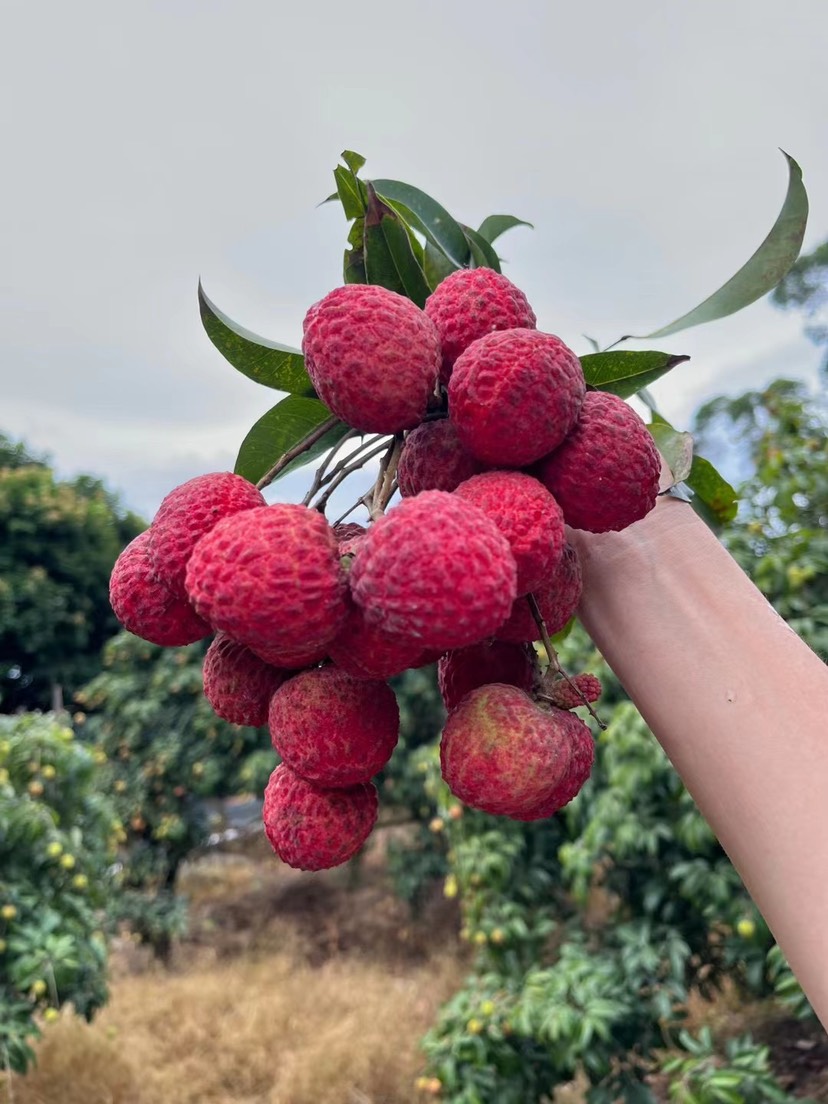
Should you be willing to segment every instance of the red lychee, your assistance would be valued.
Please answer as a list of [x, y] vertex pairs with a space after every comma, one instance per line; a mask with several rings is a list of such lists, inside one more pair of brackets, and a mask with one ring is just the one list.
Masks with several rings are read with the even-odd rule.
[[331, 868], [346, 862], [358, 852], [368, 837], [377, 819], [378, 807], [377, 791], [373, 784], [366, 783], [346, 789], [330, 790], [321, 789], [298, 776], [285, 764], [281, 764], [271, 775], [264, 795], [263, 818], [266, 835], [273, 849], [282, 861], [295, 868], [312, 871]]
[[532, 689], [535, 673], [534, 664], [525, 646], [501, 641], [493, 641], [476, 644], [446, 653], [438, 662], [437, 672], [439, 689], [447, 711], [451, 712], [470, 691], [486, 684], [497, 683], [515, 686], [527, 692]]
[[348, 787], [369, 780], [386, 765], [397, 742], [399, 731], [399, 710], [394, 693], [385, 682], [357, 680], [336, 667], [324, 667], [296, 675], [275, 692], [271, 700], [268, 719], [273, 746], [281, 757], [297, 774], [316, 785], [328, 788]]
[[523, 690], [501, 684], [490, 684], [471, 691], [450, 714], [444, 728], [441, 744], [442, 774], [452, 793], [465, 804], [489, 813], [508, 816], [518, 820], [532, 820], [552, 815], [555, 795], [563, 792], [562, 785], [568, 777], [576, 730], [586, 727], [575, 714], [538, 705]]
[[163, 499], [151, 528], [148, 547], [150, 560], [157, 575], [180, 597], [186, 598], [185, 581], [186, 565], [197, 541], [223, 518], [245, 510], [265, 505], [265, 501], [260, 491], [244, 478], [229, 472], [220, 472], [198, 476], [175, 488]]
[[488, 333], [516, 328], [536, 329], [536, 318], [523, 292], [506, 277], [488, 268], [457, 270], [443, 280], [426, 301], [425, 312], [434, 322], [439, 334], [442, 350], [441, 378], [447, 382], [455, 362], [461, 353], [476, 340]]
[[492, 635], [508, 615], [516, 593], [516, 565], [507, 541], [482, 511], [453, 495], [442, 491], [427, 491], [403, 501], [371, 526], [350, 569], [350, 582], [354, 598], [365, 612], [367, 623], [383, 626], [384, 631], [420, 643], [424, 650], [462, 647]]
[[280, 669], [292, 671], [316, 666], [327, 657], [327, 644], [304, 650], [289, 650], [258, 644], [250, 649], [256, 655], [267, 664]]
[[[578, 721], [577, 725], [571, 724], [565, 726], [570, 745], [570, 763], [566, 774], [557, 787], [531, 810], [531, 816], [525, 819], [542, 819], [550, 816], [565, 806], [578, 794], [590, 775], [594, 760], [595, 748], [594, 740], [588, 727], [570, 712], [569, 716]], [[553, 709], [553, 714], [560, 712]]]
[[544, 692], [553, 702], [556, 706], [562, 709], [573, 709], [598, 701], [602, 692], [601, 684], [597, 677], [591, 674], [580, 674], [575, 676], [568, 681], [560, 676], [552, 681], [545, 681]]
[[366, 527], [358, 523], [345, 522], [336, 524], [333, 528], [333, 532], [338, 544], [340, 555], [344, 555], [355, 551], [356, 543], [365, 535], [367, 531]]
[[484, 469], [484, 465], [471, 456], [460, 444], [455, 427], [447, 418], [423, 423], [407, 435], [398, 465], [397, 474], [400, 494], [405, 497], [411, 497], [425, 490], [453, 491], [460, 483]]
[[588, 394], [583, 404], [578, 422], [564, 443], [539, 463], [536, 475], [553, 493], [561, 506], [567, 523], [574, 528], [595, 532], [618, 531], [641, 519], [654, 507], [658, 492], [661, 463], [656, 447], [642, 420], [623, 399], [608, 393], [595, 391]]
[[309, 310], [304, 322], [303, 348], [306, 367], [319, 396], [335, 414], [353, 428], [370, 432], [393, 433], [419, 425], [426, 413], [428, 401], [435, 388], [440, 362], [440, 345], [437, 330], [430, 318], [406, 297], [376, 285], [348, 284], [331, 292]]
[[455, 494], [478, 507], [492, 520], [507, 539], [516, 562], [518, 596], [538, 588], [551, 574], [561, 561], [565, 539], [563, 513], [554, 498], [538, 480], [526, 474], [513, 471], [493, 471], [474, 476], [458, 486]]
[[383, 631], [382, 625], [369, 624], [361, 607], [352, 602], [348, 617], [342, 630], [328, 646], [328, 654], [335, 665], [357, 679], [388, 679], [412, 667], [418, 666], [423, 658], [423, 645], [418, 641], [411, 641], [399, 636], [390, 636]]
[[336, 540], [330, 527], [320, 513], [301, 505], [277, 504], [248, 510], [222, 520], [196, 544], [187, 567], [186, 588], [197, 611], [217, 629], [254, 649], [307, 652], [325, 644], [338, 633], [347, 615], [346, 595], [347, 581], [339, 560]]
[[556, 336], [526, 329], [513, 329], [489, 334], [475, 341], [456, 361], [448, 387], [449, 413], [462, 445], [478, 459], [490, 465], [502, 467], [522, 467], [533, 463], [561, 444], [577, 420], [585, 392], [585, 381], [578, 357]]
[[258, 727], [267, 723], [269, 702], [273, 694], [289, 676], [286, 671], [277, 669], [267, 664], [244, 646], [219, 633], [211, 644], [205, 656], [203, 671], [204, 694], [218, 716], [233, 724]]
[[[580, 564], [577, 554], [571, 545], [565, 544], [562, 559], [553, 573], [534, 593], [542, 617], [551, 636], [561, 631], [575, 614], [582, 592], [582, 578]], [[536, 623], [527, 597], [520, 597], [515, 602], [508, 620], [496, 631], [497, 638], [515, 643], [533, 642], [541, 639], [541, 633]]]
[[148, 555], [149, 529], [134, 539], [121, 553], [114, 565], [110, 580], [110, 602], [118, 620], [128, 631], [154, 644], [166, 646], [182, 646], [202, 639], [211, 633], [211, 626], [200, 617], [188, 601], [177, 596], [156, 576]]

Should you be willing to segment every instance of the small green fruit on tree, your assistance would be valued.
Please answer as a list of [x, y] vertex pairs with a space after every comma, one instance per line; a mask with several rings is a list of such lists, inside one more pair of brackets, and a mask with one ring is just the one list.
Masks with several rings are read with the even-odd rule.
[[[100, 787], [95, 760], [89, 749], [74, 741], [72, 730], [53, 715], [25, 714], [0, 718], [0, 940], [0, 1066], [23, 1074], [33, 1059], [31, 1041], [39, 1035], [38, 1018], [68, 1003], [88, 1020], [107, 999], [106, 975], [107, 951], [101, 927], [104, 907], [112, 890], [110, 867], [115, 856], [116, 836], [120, 826], [113, 806]], [[32, 795], [32, 781], [40, 782], [38, 795]]]

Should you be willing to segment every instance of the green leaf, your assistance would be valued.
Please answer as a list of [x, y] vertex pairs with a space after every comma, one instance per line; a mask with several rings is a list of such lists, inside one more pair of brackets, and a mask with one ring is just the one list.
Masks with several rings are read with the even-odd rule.
[[295, 394], [314, 395], [314, 390], [305, 367], [301, 351], [265, 339], [240, 326], [225, 315], [208, 298], [199, 280], [198, 293], [200, 314], [205, 331], [212, 342], [233, 367], [249, 378], [262, 385]]
[[364, 284], [368, 283], [365, 266], [364, 245], [364, 217], [354, 219], [349, 232], [348, 239], [351, 248], [345, 250], [343, 261], [343, 276], [346, 284]]
[[751, 304], [772, 290], [790, 270], [800, 253], [808, 216], [808, 196], [802, 181], [802, 172], [797, 162], [782, 150], [787, 161], [789, 172], [789, 182], [786, 197], [777, 219], [764, 241], [740, 270], [715, 292], [695, 308], [673, 322], [645, 336], [649, 339], [667, 336], [687, 328], [728, 316]]
[[685, 481], [694, 492], [698, 501], [702, 504], [709, 520], [719, 524], [731, 521], [736, 515], [738, 508], [738, 496], [733, 487], [724, 479], [710, 462], [697, 454], [693, 459], [691, 470]]
[[485, 218], [478, 229], [477, 233], [491, 244], [506, 231], [517, 226], [524, 226], [534, 229], [533, 224], [510, 215], [492, 215]]
[[[294, 395], [290, 395], [271, 408], [251, 428], [240, 447], [234, 471], [254, 484], [265, 475], [282, 455], [298, 443], [320, 424], [331, 417], [331, 411], [317, 399]], [[327, 433], [310, 448], [288, 464], [278, 478], [311, 461], [329, 449], [349, 431], [343, 422]]]
[[408, 213], [403, 212], [410, 224], [437, 246], [456, 267], [466, 267], [469, 257], [469, 245], [461, 227], [440, 204], [416, 187], [394, 180], [382, 179], [371, 182], [382, 198], [392, 202], [395, 207], [397, 203], [405, 205]]
[[369, 182], [368, 187], [368, 206], [365, 217], [364, 231], [365, 237], [365, 266], [368, 283], [381, 285], [408, 297], [422, 309], [430, 291], [421, 267], [413, 251], [408, 230], [398, 213], [381, 199]]
[[449, 275], [458, 269], [433, 243], [427, 240], [425, 245], [423, 266], [425, 276], [429, 286], [432, 291]]
[[648, 386], [679, 364], [689, 360], [688, 356], [676, 355], [655, 351], [636, 351], [615, 350], [580, 356], [581, 363], [587, 383], [593, 387], [625, 398]]
[[337, 193], [346, 216], [349, 220], [359, 218], [364, 215], [366, 205], [365, 201], [364, 186], [349, 170], [342, 166], [337, 166], [334, 171], [335, 180], [337, 185]]
[[689, 432], [679, 431], [661, 418], [656, 417], [647, 427], [654, 440], [659, 451], [669, 467], [675, 484], [686, 480], [690, 473], [693, 461], [693, 437]]
[[499, 257], [488, 241], [471, 228], [464, 225], [463, 230], [468, 241], [471, 254], [475, 267], [485, 267], [490, 268], [499, 273], [501, 269]]
[[362, 155], [349, 150], [344, 150], [340, 155], [342, 159], [354, 175], [357, 175], [367, 161]]

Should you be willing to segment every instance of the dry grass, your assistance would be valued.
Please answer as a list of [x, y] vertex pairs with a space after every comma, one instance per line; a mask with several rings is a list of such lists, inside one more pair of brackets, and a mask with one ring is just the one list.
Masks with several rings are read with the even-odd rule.
[[70, 1017], [47, 1029], [39, 1051], [37, 1071], [14, 1081], [14, 1104], [352, 1104], [404, 1104], [415, 1096], [412, 1083], [423, 1065], [417, 1044], [440, 1004], [457, 984], [458, 965], [449, 957], [396, 976], [366, 960], [332, 960], [315, 969], [284, 953], [170, 976], [155, 972], [119, 980], [110, 1005], [91, 1026]]

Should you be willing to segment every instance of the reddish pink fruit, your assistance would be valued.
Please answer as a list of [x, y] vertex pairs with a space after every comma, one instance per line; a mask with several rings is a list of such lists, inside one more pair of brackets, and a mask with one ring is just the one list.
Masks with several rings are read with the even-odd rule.
[[264, 795], [263, 818], [266, 835], [273, 849], [282, 861], [295, 868], [310, 871], [332, 868], [346, 862], [358, 852], [369, 836], [377, 819], [378, 809], [377, 791], [371, 783], [364, 783], [347, 789], [331, 790], [321, 789], [296, 775], [286, 764], [281, 764], [271, 775]]
[[493, 521], [509, 543], [517, 568], [517, 591], [521, 596], [539, 587], [552, 573], [561, 561], [565, 539], [563, 513], [554, 498], [542, 484], [531, 476], [516, 471], [493, 471], [474, 476], [458, 486], [455, 494], [479, 508]]
[[462, 445], [479, 460], [497, 467], [522, 467], [532, 464], [561, 444], [576, 422], [585, 392], [585, 382], [579, 359], [558, 337], [532, 330], [513, 329], [489, 334], [474, 342], [457, 360], [448, 387], [449, 413]]
[[197, 541], [223, 518], [242, 511], [265, 505], [265, 500], [258, 489], [240, 476], [226, 471], [198, 476], [175, 488], [162, 501], [150, 531], [148, 549], [150, 560], [157, 575], [181, 598], [186, 598], [185, 577], [187, 563]]
[[563, 511], [567, 523], [574, 528], [595, 532], [618, 531], [641, 519], [654, 507], [658, 492], [661, 463], [656, 447], [644, 423], [624, 400], [608, 393], [594, 391], [587, 395], [577, 424], [565, 442], [538, 465], [536, 475], [555, 495]]
[[273, 693], [287, 680], [288, 674], [267, 664], [244, 646], [219, 633], [211, 644], [206, 654], [203, 667], [203, 680], [205, 696], [218, 716], [234, 724], [258, 727], [267, 723], [269, 703]]
[[565, 795], [577, 733], [585, 727], [575, 714], [536, 704], [526, 693], [512, 686], [492, 684], [471, 691], [449, 716], [444, 729], [441, 744], [442, 774], [452, 793], [465, 804], [489, 813], [508, 816], [518, 820], [532, 820], [552, 815], [556, 810], [556, 800]]
[[197, 611], [216, 628], [255, 651], [308, 652], [327, 643], [340, 629], [347, 615], [346, 597], [347, 581], [342, 569], [333, 532], [321, 514], [303, 505], [278, 504], [242, 512], [222, 520], [198, 542], [187, 565], [186, 588]]
[[385, 682], [357, 680], [335, 667], [324, 667], [296, 675], [278, 689], [271, 699], [268, 721], [274, 747], [281, 757], [297, 774], [316, 785], [328, 788], [348, 787], [369, 780], [386, 765], [397, 742], [399, 731], [399, 710], [394, 693]]
[[258, 645], [250, 649], [267, 664], [277, 668], [291, 671], [304, 669], [316, 666], [328, 656], [327, 644], [308, 649], [291, 651], [264, 645]]
[[484, 466], [467, 452], [460, 444], [455, 427], [447, 418], [423, 423], [407, 435], [398, 466], [397, 475], [400, 493], [404, 497], [411, 497], [425, 490], [453, 491], [460, 483], [483, 470]]
[[380, 625], [368, 624], [362, 608], [352, 603], [346, 623], [338, 635], [328, 646], [328, 654], [337, 667], [358, 679], [388, 679], [412, 667], [418, 666], [423, 656], [423, 648], [421, 643], [385, 633]]
[[350, 569], [350, 582], [354, 598], [364, 611], [367, 623], [381, 626], [385, 632], [418, 642], [424, 650], [462, 647], [492, 635], [508, 615], [516, 593], [516, 566], [507, 542], [494, 524], [479, 509], [446, 492], [428, 491], [404, 500], [371, 526]]
[[425, 416], [429, 399], [435, 388], [440, 364], [439, 336], [432, 320], [406, 297], [376, 285], [352, 284], [337, 288], [312, 307], [305, 318], [303, 348], [307, 370], [320, 398], [335, 414], [353, 428], [370, 432], [393, 433], [418, 425]]
[[551, 682], [546, 682], [544, 686], [544, 693], [550, 697], [555, 705], [562, 709], [574, 709], [599, 700], [602, 692], [601, 684], [597, 677], [591, 674], [580, 674], [567, 681], [563, 678], [559, 678]]
[[337, 541], [339, 556], [354, 555], [367, 531], [366, 527], [357, 523], [339, 523], [332, 528]]
[[[550, 636], [561, 631], [575, 614], [579, 603], [582, 589], [582, 578], [580, 564], [577, 554], [571, 545], [566, 544], [561, 562], [547, 581], [533, 592]], [[540, 640], [541, 634], [531, 610], [528, 598], [524, 596], [517, 599], [513, 605], [511, 614], [497, 631], [497, 638], [515, 643], [525, 643]]]
[[594, 760], [595, 746], [592, 735], [588, 727], [572, 714], [567, 714], [579, 723], [565, 726], [567, 736], [570, 743], [570, 763], [566, 774], [557, 787], [533, 808], [525, 819], [542, 819], [552, 815], [574, 799], [590, 776]]
[[516, 328], [536, 329], [536, 318], [524, 294], [506, 277], [488, 268], [457, 270], [443, 280], [426, 301], [425, 312], [434, 321], [440, 337], [442, 352], [441, 378], [447, 383], [456, 359], [476, 340], [488, 333]]
[[439, 660], [437, 670], [439, 688], [447, 711], [451, 712], [469, 692], [481, 686], [494, 683], [513, 685], [527, 692], [532, 689], [535, 675], [535, 666], [526, 646], [501, 641], [479, 643], [448, 652]]
[[202, 639], [211, 633], [211, 626], [198, 615], [189, 602], [177, 596], [156, 576], [148, 555], [149, 529], [134, 539], [122, 552], [114, 565], [110, 580], [110, 602], [118, 620], [128, 631], [154, 644], [166, 646], [182, 646]]

